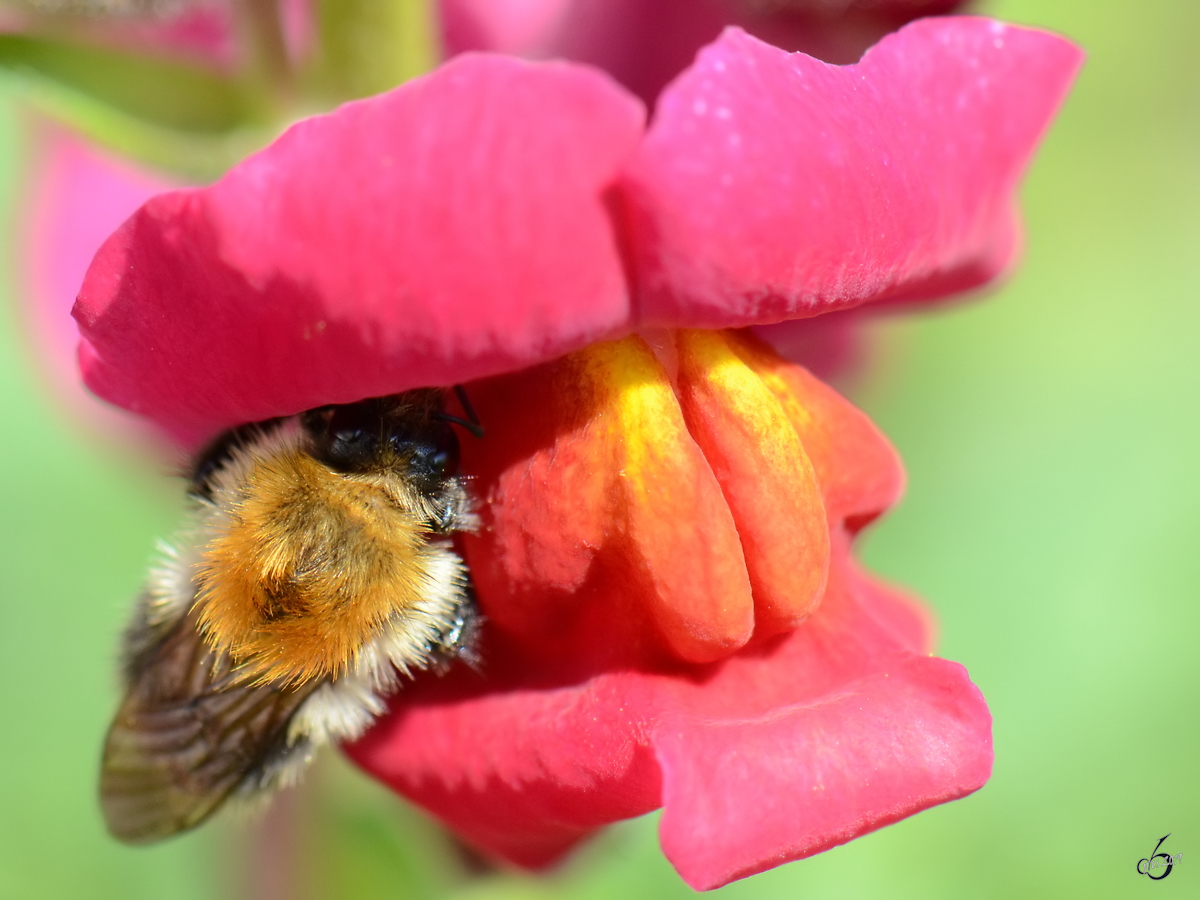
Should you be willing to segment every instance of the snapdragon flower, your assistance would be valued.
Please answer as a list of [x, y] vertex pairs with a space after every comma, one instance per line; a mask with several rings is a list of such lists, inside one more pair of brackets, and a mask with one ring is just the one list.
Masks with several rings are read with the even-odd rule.
[[1018, 245], [1012, 192], [1081, 61], [1075, 47], [1044, 33], [967, 17], [919, 21], [886, 38], [855, 65], [839, 67], [782, 51], [730, 28], [661, 94], [648, 127], [642, 103], [597, 69], [467, 53], [420, 80], [301, 123], [208, 188], [171, 192], [150, 200], [100, 248], [76, 304], [84, 379], [100, 396], [150, 419], [189, 448], [235, 425], [424, 386], [465, 384], [488, 433], [462, 450], [483, 527], [460, 541], [485, 618], [480, 669], [419, 676], [392, 698], [391, 712], [348, 751], [363, 768], [424, 807], [482, 852], [527, 867], [547, 866], [600, 826], [663, 806], [662, 847], [688, 884], [705, 889], [817, 852], [982, 786], [992, 770], [990, 714], [962, 666], [932, 656], [930, 619], [917, 602], [863, 574], [852, 557], [853, 537], [897, 500], [904, 478], [894, 451], [863, 413], [745, 329], [870, 304], [922, 301], [983, 285], [1006, 270]]

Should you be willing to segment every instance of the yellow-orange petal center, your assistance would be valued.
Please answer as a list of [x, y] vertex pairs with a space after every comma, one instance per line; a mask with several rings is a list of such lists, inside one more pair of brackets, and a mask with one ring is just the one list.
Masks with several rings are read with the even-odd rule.
[[[792, 629], [818, 608], [828, 572], [831, 528], [851, 515], [876, 513], [893, 500], [901, 481], [893, 452], [864, 416], [802, 369], [787, 363], [744, 333], [685, 330], [656, 335], [653, 346], [640, 336], [598, 344], [543, 366], [478, 383], [470, 389], [489, 433], [479, 444], [464, 447], [464, 469], [475, 477], [485, 529], [465, 545], [486, 614], [499, 627], [546, 639], [585, 616], [590, 627], [651, 624], [671, 654], [689, 662], [710, 662], [736, 651], [752, 638]], [[875, 492], [858, 498], [851, 489], [858, 478]], [[839, 460], [844, 445], [855, 451]], [[842, 492], [828, 497], [827, 485]]]

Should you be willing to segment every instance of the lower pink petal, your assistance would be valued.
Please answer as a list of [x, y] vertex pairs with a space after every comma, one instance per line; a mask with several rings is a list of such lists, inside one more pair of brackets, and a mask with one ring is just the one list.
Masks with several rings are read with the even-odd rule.
[[393, 700], [393, 712], [348, 750], [352, 760], [405, 796], [440, 817], [455, 833], [484, 852], [531, 869], [550, 864], [597, 827], [651, 811], [659, 805], [660, 776], [641, 721], [647, 710], [627, 697], [628, 683], [652, 676], [594, 676], [575, 682], [567, 672], [527, 666], [519, 649], [488, 640], [482, 649], [487, 658], [486, 682], [475, 673], [459, 673], [437, 682], [424, 676]]
[[780, 709], [753, 719], [709, 721], [692, 718], [665, 719], [655, 730], [654, 743], [663, 776], [663, 816], [659, 830], [665, 854], [692, 888], [707, 890], [789, 861], [812, 855], [933, 805], [960, 797], [983, 786], [991, 772], [990, 717], [983, 699], [960, 665], [936, 658], [915, 657], [902, 660], [815, 703]]
[[349, 751], [356, 763], [429, 810], [482, 851], [530, 868], [549, 864], [599, 826], [665, 806], [661, 837], [668, 854], [690, 884], [706, 888], [825, 848], [934, 804], [978, 789], [991, 769], [990, 719], [982, 699], [959, 665], [922, 655], [929, 638], [928, 618], [914, 604], [855, 575], [842, 544], [826, 597], [817, 613], [789, 635], [753, 645], [719, 664], [673, 667], [651, 656], [606, 666], [601, 629], [577, 631], [550, 646], [524, 644], [493, 627], [484, 634], [484, 673], [458, 671], [446, 677], [423, 676], [393, 699], [393, 711]]

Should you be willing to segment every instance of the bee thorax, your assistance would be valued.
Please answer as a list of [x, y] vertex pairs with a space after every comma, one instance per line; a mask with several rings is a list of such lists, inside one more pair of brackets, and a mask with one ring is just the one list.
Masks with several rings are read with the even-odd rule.
[[[380, 474], [358, 477], [332, 472], [299, 446], [234, 462], [216, 483], [213, 502], [206, 511], [202, 528], [208, 537], [198, 572], [198, 622], [211, 646], [230, 653], [248, 678], [293, 683], [337, 675], [354, 667], [360, 654], [393, 616], [418, 609], [427, 598], [430, 569], [436, 566], [440, 547], [430, 542], [420, 503], [403, 481]], [[301, 439], [284, 432], [274, 439], [284, 442]]]

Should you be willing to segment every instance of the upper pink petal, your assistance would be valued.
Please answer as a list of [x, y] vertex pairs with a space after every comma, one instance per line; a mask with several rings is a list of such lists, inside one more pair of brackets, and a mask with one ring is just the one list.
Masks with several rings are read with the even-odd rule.
[[599, 72], [566, 64], [534, 65], [501, 57], [463, 56], [421, 80], [295, 126], [272, 146], [241, 164], [210, 189], [166, 194], [148, 203], [104, 245], [89, 274], [75, 310], [84, 338], [81, 353], [86, 382], [103, 397], [151, 417], [187, 442], [235, 424], [427, 385], [454, 383], [518, 368], [577, 348], [613, 333], [628, 322], [628, 299], [617, 244], [602, 195], [642, 134], [642, 105]]
[[625, 177], [625, 192], [640, 293], [637, 299], [640, 319], [648, 325], [723, 327], [770, 323], [887, 298], [927, 298], [980, 285], [1006, 268], [1016, 244], [1013, 193], [1019, 177], [1081, 64], [1080, 50], [1050, 34], [968, 16], [920, 20], [881, 41], [856, 66], [834, 67], [800, 54], [790, 55], [730, 28], [661, 97], [651, 127]]
[[76, 307], [85, 377], [99, 395], [146, 415], [189, 444], [231, 425], [425, 385], [454, 383], [521, 368], [642, 326], [725, 327], [768, 323], [873, 301], [926, 298], [980, 284], [1005, 267], [1014, 246], [1012, 194], [1019, 174], [1080, 61], [1078, 50], [1052, 36], [974, 18], [922, 21], [887, 39], [857, 66], [836, 68], [729, 31], [665, 95], [649, 134], [639, 147], [643, 113], [637, 101], [594, 69], [469, 55], [387, 94], [302, 123], [208, 189], [162, 196], [147, 204], [108, 241], [96, 258]]

